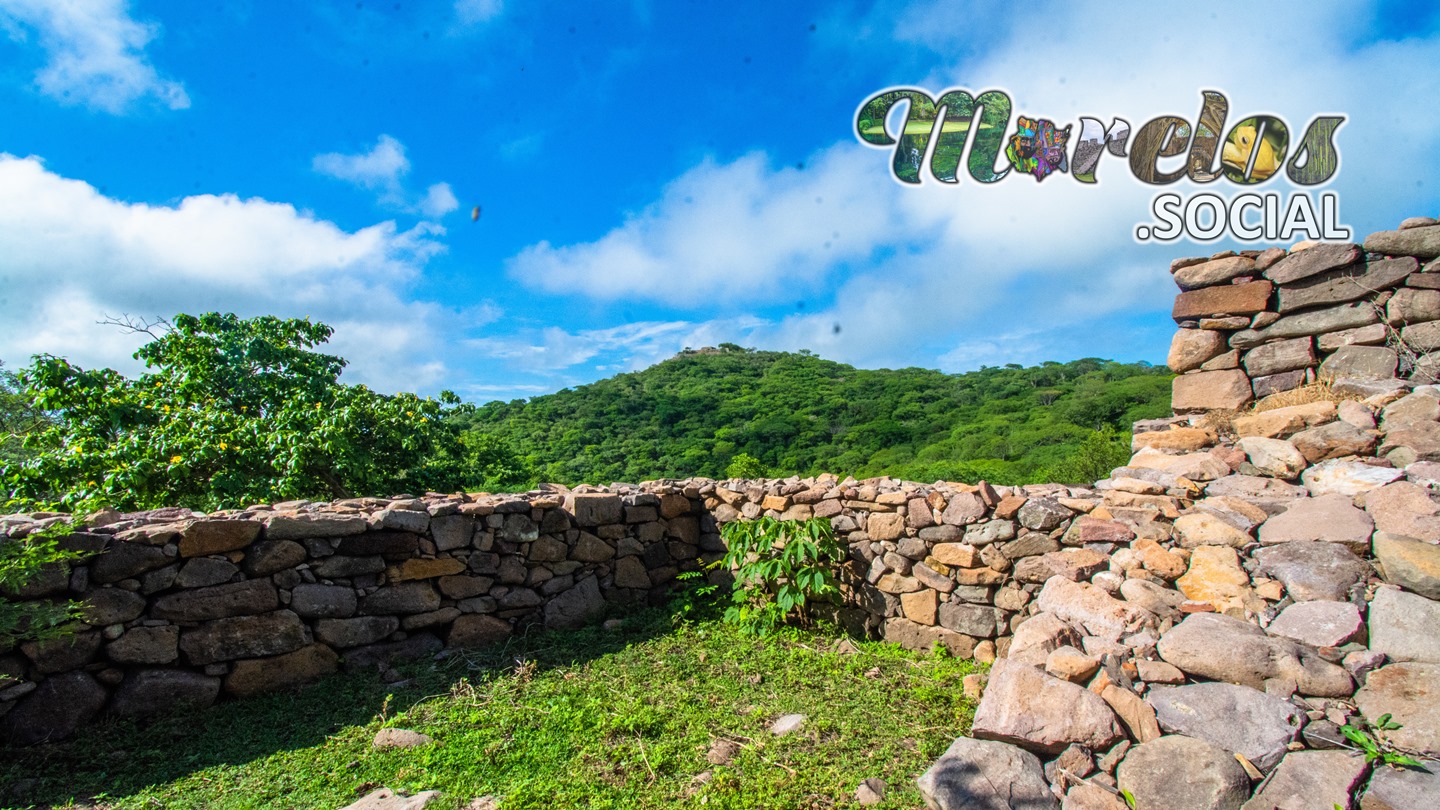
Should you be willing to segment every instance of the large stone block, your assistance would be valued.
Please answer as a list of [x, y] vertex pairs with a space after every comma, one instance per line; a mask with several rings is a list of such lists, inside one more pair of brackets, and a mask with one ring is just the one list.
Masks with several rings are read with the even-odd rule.
[[1058, 754], [1071, 744], [1078, 744], [1093, 750], [1104, 750], [1125, 736], [1114, 713], [1101, 697], [1080, 686], [1058, 679], [1030, 665], [1001, 658], [992, 666], [987, 686], [972, 725], [972, 734], [975, 738], [1008, 742], [1041, 754]]
[[1242, 359], [1242, 363], [1250, 377], [1260, 377], [1314, 366], [1317, 360], [1314, 350], [1314, 339], [1308, 336], [1263, 344], [1247, 352]]
[[182, 557], [193, 557], [210, 555], [244, 548], [252, 544], [259, 535], [262, 525], [259, 521], [247, 520], [200, 520], [192, 524], [181, 532], [179, 550]]
[[242, 658], [252, 658], [290, 652], [309, 643], [309, 634], [304, 624], [296, 614], [287, 609], [267, 614], [220, 619], [183, 631], [179, 647], [191, 664], [199, 666]]
[[1007, 743], [958, 737], [950, 747], [916, 782], [927, 807], [936, 810], [1055, 810], [1057, 802], [1049, 790], [1040, 760], [1033, 754]]
[[13, 745], [27, 745], [63, 739], [73, 734], [77, 728], [93, 719], [101, 710], [107, 699], [107, 692], [94, 677], [82, 670], [57, 675], [47, 679], [28, 695], [21, 699], [14, 709], [0, 719], [0, 729]]
[[1173, 337], [1167, 359], [1167, 364], [1173, 372], [1182, 373], [1200, 368], [1203, 364], [1226, 351], [1228, 347], [1223, 333], [1212, 330], [1190, 329], [1178, 329]]
[[1176, 299], [1172, 311], [1172, 317], [1177, 321], [1200, 318], [1233, 315], [1248, 315], [1266, 310], [1274, 286], [1266, 280], [1239, 284], [1210, 287], [1181, 293]]
[[151, 611], [154, 618], [185, 622], [204, 621], [235, 616], [263, 613], [276, 609], [279, 605], [279, 597], [275, 586], [268, 580], [249, 580], [245, 581], [174, 593], [157, 599]]
[[608, 524], [623, 522], [623, 503], [619, 495], [600, 493], [578, 493], [571, 496], [573, 500], [572, 511], [579, 527], [592, 527]]
[[291, 688], [312, 682], [338, 670], [339, 656], [324, 644], [311, 644], [289, 653], [265, 659], [237, 661], [224, 683], [226, 693], [242, 698], [266, 691], [275, 691]]
[[1440, 256], [1440, 226], [1432, 225], [1402, 230], [1376, 232], [1368, 236], [1364, 241], [1364, 250], [1395, 256], [1411, 256], [1423, 259], [1429, 259]]
[[1301, 309], [1347, 302], [1371, 296], [1380, 291], [1396, 287], [1418, 268], [1418, 263], [1412, 258], [1375, 260], [1364, 265], [1356, 264], [1307, 278], [1297, 283], [1280, 286], [1278, 293], [1279, 313], [1288, 313]]
[[1244, 371], [1236, 369], [1185, 374], [1174, 378], [1172, 385], [1172, 407], [1177, 412], [1187, 412], [1219, 409], [1224, 410], [1237, 410], [1250, 402], [1254, 398], [1250, 380]]
[[1316, 245], [1304, 250], [1292, 253], [1265, 270], [1263, 276], [1277, 284], [1288, 284], [1329, 271], [1356, 263], [1361, 259], [1361, 252], [1356, 244], [1350, 243]]
[[189, 671], [168, 669], [147, 669], [131, 672], [116, 691], [109, 710], [120, 717], [145, 717], [183, 710], [193, 711], [206, 708], [216, 702], [222, 679]]

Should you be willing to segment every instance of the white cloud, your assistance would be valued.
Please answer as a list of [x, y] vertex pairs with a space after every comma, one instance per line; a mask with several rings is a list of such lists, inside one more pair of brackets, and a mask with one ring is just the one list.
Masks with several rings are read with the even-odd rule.
[[503, 10], [503, 0], [457, 0], [454, 4], [454, 10], [457, 20], [463, 25], [472, 25], [485, 23], [499, 16]]
[[354, 154], [334, 153], [323, 153], [313, 157], [312, 166], [314, 171], [375, 193], [378, 204], [387, 209], [437, 218], [458, 209], [459, 203], [448, 183], [432, 184], [423, 195], [412, 194], [406, 187], [405, 180], [412, 168], [403, 144], [391, 136], [382, 133], [373, 148], [367, 152]]
[[336, 328], [328, 350], [352, 361], [345, 378], [387, 391], [429, 389], [452, 383], [449, 338], [494, 320], [500, 314], [489, 304], [458, 310], [427, 301], [409, 300], [405, 292], [421, 283], [425, 263], [442, 250], [440, 226], [424, 223], [404, 232], [388, 221], [351, 232], [285, 204], [230, 195], [194, 195], [170, 207], [128, 203], [107, 197], [87, 183], [49, 172], [39, 159], [0, 154], [0, 285], [0, 358], [13, 367], [23, 365], [36, 353], [60, 354], [85, 367], [108, 366], [132, 373], [139, 365], [128, 356], [143, 341], [95, 322], [108, 315], [171, 316], [178, 312], [231, 311], [246, 317], [264, 314], [315, 318]]
[[0, 21], [13, 39], [24, 39], [33, 30], [49, 60], [36, 74], [36, 84], [41, 91], [65, 104], [83, 105], [118, 115], [142, 99], [151, 98], [172, 109], [187, 109], [191, 103], [182, 83], [162, 77], [149, 62], [144, 49], [159, 35], [160, 26], [132, 19], [126, 0], [0, 0]]

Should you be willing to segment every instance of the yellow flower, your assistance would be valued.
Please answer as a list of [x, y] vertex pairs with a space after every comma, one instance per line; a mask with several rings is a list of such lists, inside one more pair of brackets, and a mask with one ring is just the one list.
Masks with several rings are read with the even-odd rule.
[[77, 444], [71, 447], [73, 453], [78, 454], [82, 452], [81, 446]]
[[222, 451], [226, 450], [228, 446], [226, 442], [220, 442], [217, 447]]
[[172, 464], [176, 464], [180, 463], [184, 458], [180, 455], [176, 455], [171, 457], [170, 462]]
[[408, 411], [407, 409], [406, 414], [409, 418], [414, 416], [414, 412], [412, 411]]

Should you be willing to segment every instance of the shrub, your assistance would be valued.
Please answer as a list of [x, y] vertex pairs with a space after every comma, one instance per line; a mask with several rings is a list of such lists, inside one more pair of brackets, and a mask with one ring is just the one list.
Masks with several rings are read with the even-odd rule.
[[725, 620], [759, 635], [766, 635], [791, 618], [808, 621], [807, 602], [839, 593], [830, 567], [844, 558], [828, 520], [817, 518], [801, 521], [781, 521], [767, 516], [752, 521], [733, 521], [721, 529], [728, 551], [721, 564], [734, 571], [733, 604], [725, 613]]

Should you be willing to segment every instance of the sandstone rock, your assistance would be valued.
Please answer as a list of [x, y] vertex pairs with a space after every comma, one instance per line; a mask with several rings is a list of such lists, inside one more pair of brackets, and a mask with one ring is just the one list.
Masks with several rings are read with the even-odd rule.
[[209, 707], [217, 699], [221, 684], [220, 678], [187, 671], [167, 669], [147, 669], [131, 672], [117, 690], [110, 706], [110, 712], [121, 717], [145, 717], [182, 710], [193, 711]]
[[1147, 580], [1135, 579], [1127, 579], [1121, 585], [1120, 591], [1125, 600], [1162, 618], [1173, 617], [1186, 600], [1185, 595], [1176, 590], [1172, 590]]
[[937, 643], [943, 646], [953, 655], [960, 658], [969, 658], [976, 653], [978, 643], [976, 638], [939, 627], [923, 625], [901, 617], [893, 617], [885, 620], [882, 629], [882, 637], [887, 641], [898, 645], [905, 649], [917, 651], [930, 651]]
[[1341, 494], [1327, 494], [1312, 498], [1296, 499], [1286, 511], [1267, 520], [1259, 529], [1259, 540], [1264, 546], [1301, 541], [1319, 541], [1341, 544], [1361, 555], [1368, 552], [1374, 524], [1366, 512], [1354, 507], [1351, 497]]
[[1356, 606], [1349, 602], [1327, 601], [1309, 601], [1295, 603], [1286, 608], [1267, 626], [1266, 631], [1272, 635], [1289, 638], [1314, 647], [1337, 647], [1364, 636], [1365, 625]]
[[1052, 676], [1074, 683], [1085, 683], [1098, 669], [1101, 663], [1098, 657], [1088, 655], [1072, 646], [1066, 645], [1053, 650], [1045, 659], [1044, 670]]
[[1233, 315], [1247, 315], [1266, 310], [1274, 286], [1268, 281], [1255, 281], [1245, 283], [1210, 287], [1183, 292], [1176, 297], [1172, 310], [1172, 318], [1178, 322], [1189, 319]]
[[900, 597], [902, 615], [914, 622], [925, 625], [935, 625], [937, 621], [937, 592], [927, 589], [911, 593], [903, 594]]
[[1308, 465], [1305, 456], [1290, 442], [1280, 439], [1273, 439], [1253, 436], [1240, 439], [1237, 445], [1246, 455], [1251, 464], [1264, 475], [1289, 480], [1296, 479]]
[[1440, 752], [1440, 664], [1404, 662], [1387, 665], [1370, 673], [1365, 684], [1355, 695], [1355, 704], [1366, 718], [1376, 718], [1389, 713], [1393, 722], [1400, 724], [1403, 728], [1380, 732], [1382, 737], [1398, 747], [1432, 756]]
[[1416, 808], [1440, 807], [1440, 772], [1433, 768], [1429, 771], [1383, 767], [1376, 769], [1359, 803], [1360, 810], [1412, 810]]
[[1348, 345], [1338, 349], [1321, 364], [1318, 375], [1318, 379], [1347, 379], [1365, 381], [1389, 380], [1394, 377], [1398, 362], [1398, 354], [1391, 348], [1380, 346], [1366, 346]]
[[1252, 688], [1224, 683], [1202, 683], [1175, 687], [1158, 686], [1151, 689], [1146, 699], [1153, 706], [1161, 726], [1166, 732], [1182, 734], [1207, 741], [1228, 751], [1241, 754], [1264, 772], [1273, 769], [1286, 754], [1288, 744], [1297, 739], [1305, 720], [1304, 714], [1290, 703]]
[[1071, 787], [1066, 794], [1061, 806], [1061, 810], [1128, 810], [1128, 805], [1117, 795], [1088, 782], [1082, 782]]
[[251, 658], [292, 652], [309, 642], [307, 629], [296, 614], [287, 609], [266, 614], [221, 619], [205, 623], [195, 628], [182, 631], [179, 647], [192, 665], [200, 666], [240, 658]]
[[1409, 423], [1420, 422], [1433, 422], [1440, 418], [1440, 399], [1430, 394], [1411, 393], [1385, 406], [1382, 411], [1382, 424], [1386, 431], [1396, 429]]
[[1302, 251], [1295, 252], [1277, 262], [1264, 272], [1264, 277], [1277, 284], [1288, 284], [1317, 275], [1321, 273], [1350, 265], [1360, 261], [1362, 254], [1358, 247], [1352, 243], [1318, 245]]
[[1337, 417], [1337, 408], [1334, 402], [1322, 401], [1273, 409], [1235, 418], [1232, 423], [1238, 436], [1260, 436], [1268, 438], [1283, 438], [1309, 427], [1334, 421]]
[[410, 796], [398, 794], [388, 788], [383, 788], [367, 794], [359, 800], [340, 809], [344, 810], [422, 810], [441, 797], [437, 791], [426, 791]]
[[419, 613], [437, 610], [441, 605], [441, 598], [430, 582], [424, 580], [400, 583], [383, 587], [360, 599], [360, 613], [370, 615]]
[[43, 675], [78, 669], [93, 660], [99, 650], [101, 643], [101, 634], [94, 631], [88, 631], [52, 638], [37, 642], [29, 641], [20, 645], [20, 649], [31, 661], [37, 673]]
[[1263, 344], [1247, 352], [1241, 360], [1248, 375], [1253, 378], [1271, 375], [1314, 366], [1317, 360], [1314, 350], [1314, 339], [1308, 336]]
[[1154, 625], [1156, 616], [1135, 604], [1115, 599], [1099, 587], [1086, 583], [1077, 583], [1058, 576], [1047, 580], [1038, 597], [1039, 610], [1051, 613], [1061, 620], [1083, 630], [1088, 634], [1114, 641], [1139, 630]]
[[1176, 585], [1189, 600], [1211, 604], [1217, 612], [1253, 610], [1257, 607], [1256, 598], [1251, 590], [1249, 575], [1239, 566], [1239, 557], [1234, 549], [1226, 546], [1200, 546], [1193, 551], [1187, 573], [1176, 580]]
[[1127, 543], [1136, 536], [1129, 526], [1122, 522], [1085, 515], [1075, 518], [1062, 541], [1067, 546], [1076, 546], [1094, 543]]
[[1393, 661], [1416, 661], [1440, 663], [1440, 620], [1440, 603], [1393, 587], [1381, 587], [1376, 590], [1368, 610], [1369, 645], [1371, 649], [1385, 654]]
[[1181, 546], [1187, 548], [1194, 548], [1204, 546], [1227, 546], [1233, 548], [1242, 548], [1253, 542], [1253, 537], [1214, 515], [1202, 512], [1194, 512], [1178, 517], [1173, 524]]
[[429, 529], [438, 551], [444, 552], [467, 547], [471, 545], [475, 533], [476, 521], [474, 517], [462, 514], [433, 517]]
[[317, 576], [326, 579], [340, 579], [370, 574], [379, 573], [385, 570], [385, 564], [383, 558], [377, 555], [372, 556], [356, 557], [345, 555], [336, 555], [325, 558], [311, 567]]
[[1250, 784], [1246, 773], [1230, 753], [1206, 741], [1180, 735], [1169, 735], [1137, 746], [1131, 750], [1119, 767], [1117, 777], [1119, 787], [1132, 795], [1138, 808], [1156, 808], [1198, 810], [1238, 810], [1250, 795]]
[[1154, 709], [1131, 690], [1109, 684], [1099, 694], [1120, 720], [1131, 739], [1138, 743], [1144, 743], [1161, 737], [1161, 731]]
[[493, 616], [478, 614], [467, 614], [456, 619], [451, 628], [446, 645], [453, 648], [478, 648], [502, 642], [508, 639], [512, 633], [511, 625], [507, 621]]
[[943, 627], [952, 631], [976, 638], [994, 638], [997, 634], [996, 616], [994, 609], [988, 606], [962, 603], [953, 600], [940, 606], [938, 612], [938, 623]]
[[371, 747], [378, 750], [395, 749], [407, 749], [421, 747], [434, 743], [434, 739], [427, 735], [407, 729], [395, 728], [381, 728], [372, 739]]
[[1314, 372], [1311, 368], [1293, 370], [1265, 376], [1256, 376], [1251, 379], [1253, 392], [1256, 399], [1263, 399], [1275, 394], [1296, 389], [1304, 385], [1311, 380]]
[[1377, 323], [1381, 318], [1366, 301], [1286, 315], [1263, 329], [1240, 331], [1231, 336], [1229, 343], [1233, 348], [1245, 349], [1257, 346], [1270, 340], [1308, 336], [1362, 327]]
[[[360, 534], [343, 537], [336, 548], [337, 554], [356, 556], [385, 555], [397, 560], [416, 555], [420, 545], [421, 536], [416, 533], [386, 530], [377, 530]], [[527, 522], [529, 517], [519, 516], [506, 517], [523, 517]]]
[[247, 580], [241, 582], [183, 591], [161, 597], [155, 601], [150, 614], [156, 618], [182, 622], [192, 622], [269, 612], [279, 607], [278, 593], [274, 585], [267, 580]]
[[181, 557], [195, 557], [209, 555], [244, 548], [254, 542], [259, 535], [262, 525], [259, 521], [245, 520], [218, 520], [210, 519], [195, 522], [181, 532], [179, 548]]
[[1174, 282], [1184, 291], [1217, 285], [1240, 276], [1250, 275], [1255, 272], [1255, 260], [1245, 256], [1232, 256], [1212, 260], [1179, 269], [1174, 275]]
[[1328, 459], [1356, 455], [1368, 455], [1374, 451], [1377, 441], [1376, 436], [1372, 433], [1360, 430], [1345, 421], [1338, 421], [1326, 425], [1302, 431], [1291, 437], [1291, 441], [1309, 463], [1313, 464]]
[[1014, 567], [1013, 576], [1020, 582], [1043, 583], [1052, 576], [1061, 576], [1074, 581], [1088, 580], [1096, 573], [1106, 568], [1110, 562], [1107, 556], [1086, 548], [1072, 548], [1023, 559]]
[[855, 793], [856, 803], [862, 806], [874, 806], [880, 804], [884, 801], [887, 785], [883, 779], [871, 777], [864, 780], [858, 785]]
[[943, 524], [955, 526], [962, 526], [977, 522], [986, 515], [988, 508], [982, 499], [976, 493], [959, 493], [950, 498], [946, 508], [942, 511], [941, 520]]
[[1408, 537], [1378, 532], [1374, 536], [1374, 552], [1386, 581], [1431, 600], [1440, 600], [1440, 545]]
[[1172, 407], [1177, 412], [1216, 410], [1237, 410], [1252, 400], [1253, 393], [1249, 378], [1243, 370], [1231, 370], [1196, 372], [1176, 377], [1172, 384]]
[[1304, 308], [1340, 303], [1368, 297], [1379, 291], [1393, 288], [1402, 283], [1419, 266], [1413, 258], [1371, 261], [1363, 265], [1357, 264], [1309, 277], [1300, 282], [1281, 286], [1278, 292], [1278, 312], [1287, 313]]
[[239, 573], [240, 568], [229, 561], [207, 557], [196, 557], [183, 564], [175, 581], [175, 586], [184, 589], [202, 588], [228, 582]]
[[972, 733], [975, 738], [1009, 742], [1040, 753], [1057, 754], [1073, 742], [1094, 750], [1107, 748], [1123, 736], [1114, 713], [1100, 697], [1084, 688], [1053, 677], [1027, 664], [1001, 659], [992, 666], [989, 681], [972, 725]]
[[1261, 629], [1245, 621], [1217, 614], [1192, 614], [1161, 637], [1156, 647], [1162, 659], [1190, 675], [1263, 689], [1268, 678], [1284, 678], [1294, 682], [1302, 694], [1329, 697], [1349, 695], [1353, 689], [1353, 681], [1344, 669], [1321, 658], [1312, 650], [1289, 640], [1268, 637]]
[[12, 744], [23, 746], [67, 738], [97, 715], [106, 702], [106, 690], [89, 674], [82, 671], [73, 671], [47, 678], [33, 691], [19, 701], [15, 708], [0, 718], [0, 729]]
[[1073, 627], [1052, 613], [1040, 612], [1029, 618], [1015, 630], [1009, 652], [1010, 659], [1037, 666], [1043, 666], [1052, 652], [1063, 647], [1078, 647], [1081, 643], [1080, 635]]
[[[1132, 438], [1132, 453], [1144, 447], [1151, 447], [1156, 449], [1189, 452], [1203, 449], [1215, 443], [1217, 437], [1211, 430], [1197, 428], [1173, 427], [1168, 430], [1160, 430], [1134, 434]], [[1163, 494], [1163, 487], [1157, 492], [1150, 492], [1145, 494]]]
[[583, 494], [572, 494], [573, 502], [572, 511], [579, 526], [590, 527], [623, 522], [623, 503], [618, 495], [599, 493]]
[[1345, 461], [1331, 459], [1310, 467], [1302, 475], [1302, 480], [1313, 496], [1336, 493], [1352, 496], [1375, 489], [1404, 477], [1404, 471], [1368, 465], [1357, 461]]
[[1332, 352], [1346, 345], [1380, 345], [1386, 342], [1389, 331], [1387, 324], [1376, 323], [1365, 326], [1317, 335], [1317, 345], [1321, 353]]
[[1425, 489], [1407, 481], [1396, 481], [1368, 492], [1365, 499], [1365, 510], [1373, 518], [1376, 531], [1435, 542], [1440, 540], [1440, 507], [1432, 500]]
[[1440, 424], [1432, 422], [1415, 422], [1394, 427], [1387, 432], [1380, 443], [1379, 451], [1398, 466], [1406, 466], [1418, 461], [1431, 461], [1440, 460]]
[[339, 656], [325, 644], [311, 644], [286, 654], [258, 660], [244, 660], [236, 662], [224, 682], [224, 688], [227, 693], [237, 697], [247, 697], [258, 693], [292, 688], [312, 682], [338, 670]]
[[444, 557], [436, 559], [408, 559], [395, 566], [390, 566], [387, 573], [390, 582], [394, 583], [417, 580], [430, 579], [458, 574], [466, 569], [465, 563], [455, 558]]
[[1431, 226], [1410, 228], [1403, 230], [1377, 232], [1366, 237], [1364, 244], [1364, 250], [1388, 255], [1411, 256], [1423, 259], [1430, 259], [1440, 255], [1440, 226]]
[[1403, 326], [1400, 330], [1400, 339], [1414, 351], [1429, 352], [1440, 347], [1440, 320]]
[[1283, 582], [1289, 596], [1297, 601], [1325, 600], [1342, 601], [1370, 574], [1370, 567], [1345, 546], [1326, 542], [1300, 541], [1257, 550], [1255, 557], [1259, 570]]
[[1222, 333], [1210, 330], [1188, 329], [1179, 329], [1173, 337], [1167, 360], [1170, 369], [1178, 374], [1197, 369], [1204, 363], [1226, 351], [1228, 347]]
[[1363, 756], [1344, 751], [1293, 751], [1286, 755], [1275, 772], [1251, 800], [1244, 805], [1242, 810], [1307, 810], [1338, 806], [1344, 808], [1350, 807], [1351, 797], [1357, 788], [1364, 783], [1367, 767]]
[[1040, 760], [1026, 750], [1005, 743], [959, 736], [950, 747], [916, 782], [921, 794], [929, 810], [1055, 810], [1057, 804], [1048, 787]]

